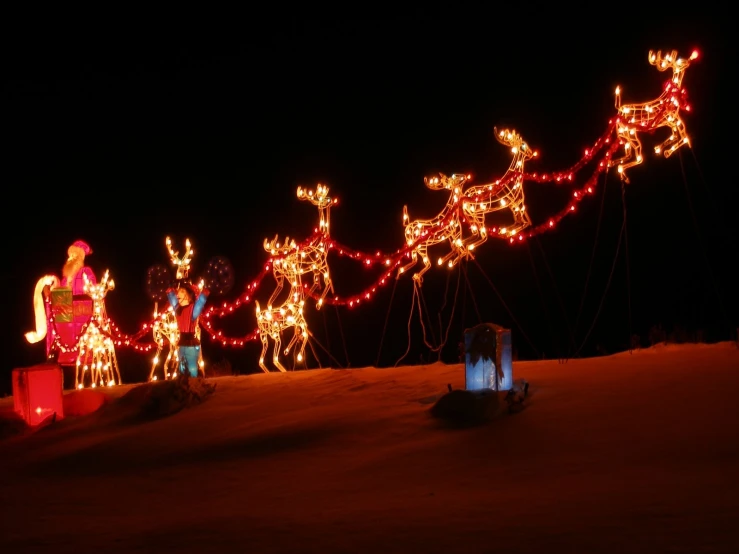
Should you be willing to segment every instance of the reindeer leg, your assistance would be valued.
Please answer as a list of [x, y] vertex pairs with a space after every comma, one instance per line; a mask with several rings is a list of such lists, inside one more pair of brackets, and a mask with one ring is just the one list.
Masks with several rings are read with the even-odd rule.
[[320, 273], [318, 270], [314, 269], [312, 270], [313, 274], [313, 283], [310, 289], [311, 294], [312, 293], [316, 291], [321, 289]]
[[149, 377], [149, 381], [155, 380], [154, 379], [155, 375], [154, 375], [157, 365], [159, 361], [159, 357], [161, 353], [162, 348], [160, 344], [155, 355], [154, 359], [152, 363], [152, 366]]
[[277, 333], [274, 338], [273, 355], [273, 362], [276, 367], [282, 372], [286, 372], [287, 371], [284, 367], [280, 362], [279, 357], [281, 345], [281, 334]]
[[262, 348], [259, 359], [259, 367], [266, 373], [270, 372], [268, 368], [264, 362], [267, 351], [269, 346], [268, 335], [264, 330], [260, 329], [260, 339], [262, 346]]
[[531, 225], [531, 221], [529, 217], [527, 212], [518, 210], [513, 212], [514, 221], [514, 225], [511, 229], [511, 236], [514, 236]]
[[445, 256], [438, 259], [438, 265], [443, 265], [445, 264], [450, 268], [454, 267], [459, 261], [468, 255], [468, 251], [465, 249], [464, 244], [461, 238], [461, 233], [459, 233], [455, 236], [449, 237], [450, 251]]
[[179, 371], [179, 350], [177, 346], [170, 346], [171, 349], [170, 352], [171, 359], [169, 363], [171, 367], [171, 369], [168, 375], [169, 379], [175, 379]]
[[632, 134], [628, 132], [618, 134], [624, 145], [624, 156], [611, 161], [611, 165], [617, 165], [621, 179], [628, 183], [629, 179], [626, 175], [625, 170], [631, 167], [641, 164], [642, 160], [641, 152], [642, 148], [641, 142], [636, 133]]
[[168, 379], [170, 376], [170, 366], [172, 366], [173, 350], [171, 344], [169, 351], [163, 366], [164, 380]]
[[298, 357], [298, 361], [304, 362], [305, 358], [305, 351], [308, 339], [308, 335], [307, 330], [304, 325], [299, 326], [301, 341]]
[[422, 283], [423, 276], [432, 266], [428, 256], [428, 242], [425, 242], [418, 246], [418, 252], [424, 265], [419, 272], [413, 275], [413, 279], [419, 283]]
[[[294, 333], [287, 347], [285, 349], [283, 354], [288, 355], [291, 350], [294, 346], [302, 337], [302, 326], [294, 326]], [[299, 352], [299, 361], [302, 361], [302, 352]]]
[[414, 266], [415, 266], [418, 260], [418, 252], [414, 249], [411, 253], [411, 261], [404, 265], [399, 268], [397, 274], [397, 279], [408, 270]]
[[316, 309], [320, 310], [323, 305], [325, 299], [329, 292], [329, 291], [333, 292], [333, 287], [332, 282], [327, 272], [324, 276], [324, 284], [322, 293], [318, 300], [316, 304]]
[[[317, 290], [321, 290], [320, 273], [313, 269], [313, 283], [309, 291], [309, 295], [313, 296]], [[320, 303], [318, 300], [316, 303], [316, 309], [320, 309]], [[319, 299], [323, 297], [323, 293], [319, 298]]]
[[669, 138], [655, 148], [655, 152], [659, 154], [662, 150], [665, 158], [669, 158], [678, 148], [684, 144], [690, 144], [685, 129], [684, 124], [680, 118], [676, 117], [672, 125], [670, 125], [672, 132]]
[[122, 384], [122, 378], [121, 380], [119, 365], [118, 366], [115, 350], [111, 350], [111, 358], [113, 366], [111, 367], [117, 381], [114, 383], [118, 385]]
[[467, 214], [471, 222], [469, 226], [472, 234], [471, 236], [463, 241], [463, 247], [466, 252], [465, 256], [472, 256], [474, 249], [478, 247], [487, 241], [487, 232], [485, 225], [484, 213], [474, 213], [472, 214]]

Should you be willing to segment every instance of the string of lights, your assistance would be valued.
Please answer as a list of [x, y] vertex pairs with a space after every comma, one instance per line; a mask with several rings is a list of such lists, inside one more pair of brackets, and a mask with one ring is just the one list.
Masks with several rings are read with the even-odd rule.
[[[469, 186], [473, 175], [459, 173], [429, 177], [423, 181], [430, 190], [449, 190], [449, 197], [443, 209], [434, 218], [410, 220], [408, 206], [403, 207], [403, 246], [393, 252], [364, 253], [342, 244], [330, 236], [330, 208], [339, 201], [329, 196], [329, 188], [321, 183], [313, 189], [298, 187], [297, 199], [309, 201], [319, 209], [319, 222], [312, 234], [303, 241], [264, 239], [264, 248], [269, 256], [262, 269], [233, 301], [211, 305], [201, 316], [202, 327], [212, 340], [224, 346], [240, 347], [260, 337], [263, 347], [259, 363], [264, 371], [268, 371], [264, 361], [270, 337], [274, 344], [273, 362], [278, 369], [285, 371], [279, 360], [282, 333], [293, 328], [295, 334], [283, 354], [299, 343], [298, 357], [302, 358], [309, 333], [304, 310], [307, 299], [314, 300], [317, 310], [325, 304], [355, 308], [371, 301], [382, 287], [400, 278], [420, 261], [424, 265], [412, 275], [419, 287], [425, 273], [430, 270], [429, 248], [446, 244], [449, 251], [437, 259], [437, 265], [452, 268], [490, 238], [502, 239], [513, 245], [554, 229], [567, 216], [575, 213], [580, 202], [593, 195], [600, 176], [614, 166], [621, 178], [628, 183], [627, 170], [644, 162], [640, 135], [666, 127], [671, 131], [668, 138], [655, 147], [655, 152], [669, 158], [681, 145], [691, 146], [680, 112], [691, 110], [682, 83], [686, 68], [699, 56], [694, 51], [689, 58], [679, 58], [675, 50], [667, 55], [650, 51], [648, 61], [660, 71], [672, 70], [673, 74], [657, 98], [641, 103], [622, 104], [620, 86], [616, 90], [616, 116], [609, 120], [605, 132], [568, 169], [542, 173], [525, 171], [525, 164], [538, 156], [515, 130], [495, 130], [496, 139], [511, 150], [513, 156], [507, 171], [495, 181]], [[158, 363], [165, 337], [172, 344], [172, 337], [167, 334], [171, 322], [167, 312], [155, 313], [153, 320], [145, 322], [138, 332], [128, 336], [106, 317], [105, 329], [112, 346], [126, 347], [143, 353], [156, 349], [154, 365]], [[577, 186], [563, 209], [534, 226], [525, 205], [525, 183]], [[350, 296], [335, 295], [329, 264], [329, 255], [351, 258], [367, 269], [382, 268], [372, 283], [362, 291]], [[256, 327], [241, 336], [227, 336], [216, 327], [216, 321], [235, 313], [255, 301]], [[191, 242], [187, 239], [185, 254], [180, 258], [167, 236], [166, 243], [179, 280], [187, 277], [193, 254]], [[254, 298], [266, 276], [271, 274], [275, 280], [275, 287], [266, 306], [262, 308]], [[509, 225], [486, 226], [485, 215], [507, 208], [513, 218]], [[56, 349], [70, 349], [53, 333]], [[278, 303], [285, 282], [290, 286], [288, 296]], [[581, 180], [579, 174], [588, 166], [591, 173]], [[143, 337], [153, 333], [153, 341], [143, 342]], [[90, 340], [90, 330], [81, 339]], [[50, 319], [49, 328], [54, 332], [54, 322]]]

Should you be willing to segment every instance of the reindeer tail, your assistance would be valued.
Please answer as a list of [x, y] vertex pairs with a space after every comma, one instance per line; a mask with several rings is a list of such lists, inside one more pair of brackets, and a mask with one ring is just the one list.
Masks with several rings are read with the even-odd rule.
[[46, 337], [47, 331], [47, 317], [43, 295], [43, 289], [48, 285], [54, 287], [59, 286], [59, 280], [56, 276], [50, 275], [46, 275], [37, 281], [34, 293], [34, 307], [36, 330], [27, 332], [25, 335], [26, 340], [32, 344], [38, 343]]

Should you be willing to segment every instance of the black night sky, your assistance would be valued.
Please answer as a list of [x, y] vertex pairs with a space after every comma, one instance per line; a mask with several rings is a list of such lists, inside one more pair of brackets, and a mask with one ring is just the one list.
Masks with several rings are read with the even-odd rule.
[[[6, 54], [3, 91], [6, 119], [3, 233], [7, 242], [1, 280], [10, 308], [4, 319], [0, 392], [9, 387], [11, 369], [44, 361], [43, 344], [28, 345], [22, 335], [33, 328], [32, 296], [36, 280], [46, 273], [60, 274], [69, 244], [83, 238], [95, 251], [86, 261], [99, 277], [108, 268], [117, 285], [107, 298], [108, 314], [125, 332], [135, 333], [154, 310], [146, 290], [147, 268], [169, 262], [164, 237], [179, 243], [190, 237], [195, 247], [194, 276], [217, 254], [232, 261], [236, 284], [224, 298], [212, 297], [210, 304], [237, 298], [267, 260], [261, 241], [278, 233], [300, 239], [310, 235], [317, 209], [296, 199], [296, 187], [325, 183], [340, 201], [331, 213], [331, 233], [340, 243], [365, 252], [392, 252], [403, 246], [402, 206], [418, 217], [432, 217], [444, 204], [448, 194], [425, 189], [422, 178], [437, 173], [471, 172], [479, 183], [504, 174], [511, 154], [494, 139], [493, 127], [515, 128], [540, 155], [526, 170], [553, 171], [570, 167], [605, 130], [614, 112], [614, 89], [620, 84], [625, 102], [641, 102], [657, 96], [667, 78], [646, 61], [649, 50], [701, 52], [684, 79], [693, 110], [684, 117], [693, 145], [664, 160], [651, 150], [667, 130], [644, 137], [646, 163], [632, 169], [625, 190], [614, 171], [598, 182], [598, 192], [554, 230], [515, 248], [492, 238], [466, 266], [454, 272], [435, 268], [425, 276], [422, 301], [431, 320], [426, 337], [436, 344], [452, 317], [441, 360], [453, 362], [465, 328], [484, 321], [509, 327], [520, 359], [584, 356], [627, 349], [632, 333], [647, 347], [650, 328], [658, 324], [677, 338], [729, 340], [739, 327], [737, 189], [733, 160], [732, 74], [736, 62], [728, 49], [728, 22], [718, 14], [686, 14], [654, 24], [634, 20], [610, 23], [573, 19], [556, 22], [542, 15], [518, 27], [448, 19], [283, 21], [226, 32], [38, 32], [19, 35]], [[329, 306], [307, 315], [315, 339], [307, 367], [388, 366], [436, 360], [421, 336], [417, 311], [410, 320], [413, 285], [408, 276], [384, 287], [369, 304], [353, 309]], [[527, 206], [536, 225], [565, 206], [568, 191], [546, 184], [526, 183]], [[337, 294], [358, 294], [380, 274], [349, 260], [330, 258]], [[257, 372], [258, 341], [238, 350], [204, 339], [206, 364], [226, 359], [241, 373]], [[122, 348], [118, 353], [125, 382], [139, 380], [148, 372], [150, 356]], [[253, 304], [224, 326], [243, 336], [255, 328]], [[268, 297], [273, 283], [267, 277], [259, 289]], [[618, 245], [625, 214], [627, 231]]]

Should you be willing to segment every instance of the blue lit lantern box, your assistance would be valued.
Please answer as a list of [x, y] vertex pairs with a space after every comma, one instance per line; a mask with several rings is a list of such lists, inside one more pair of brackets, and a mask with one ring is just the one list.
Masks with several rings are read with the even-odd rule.
[[472, 391], [483, 391], [488, 390], [505, 391], [513, 389], [512, 354], [511, 331], [500, 326], [490, 323], [482, 323], [465, 331], [465, 389]]

